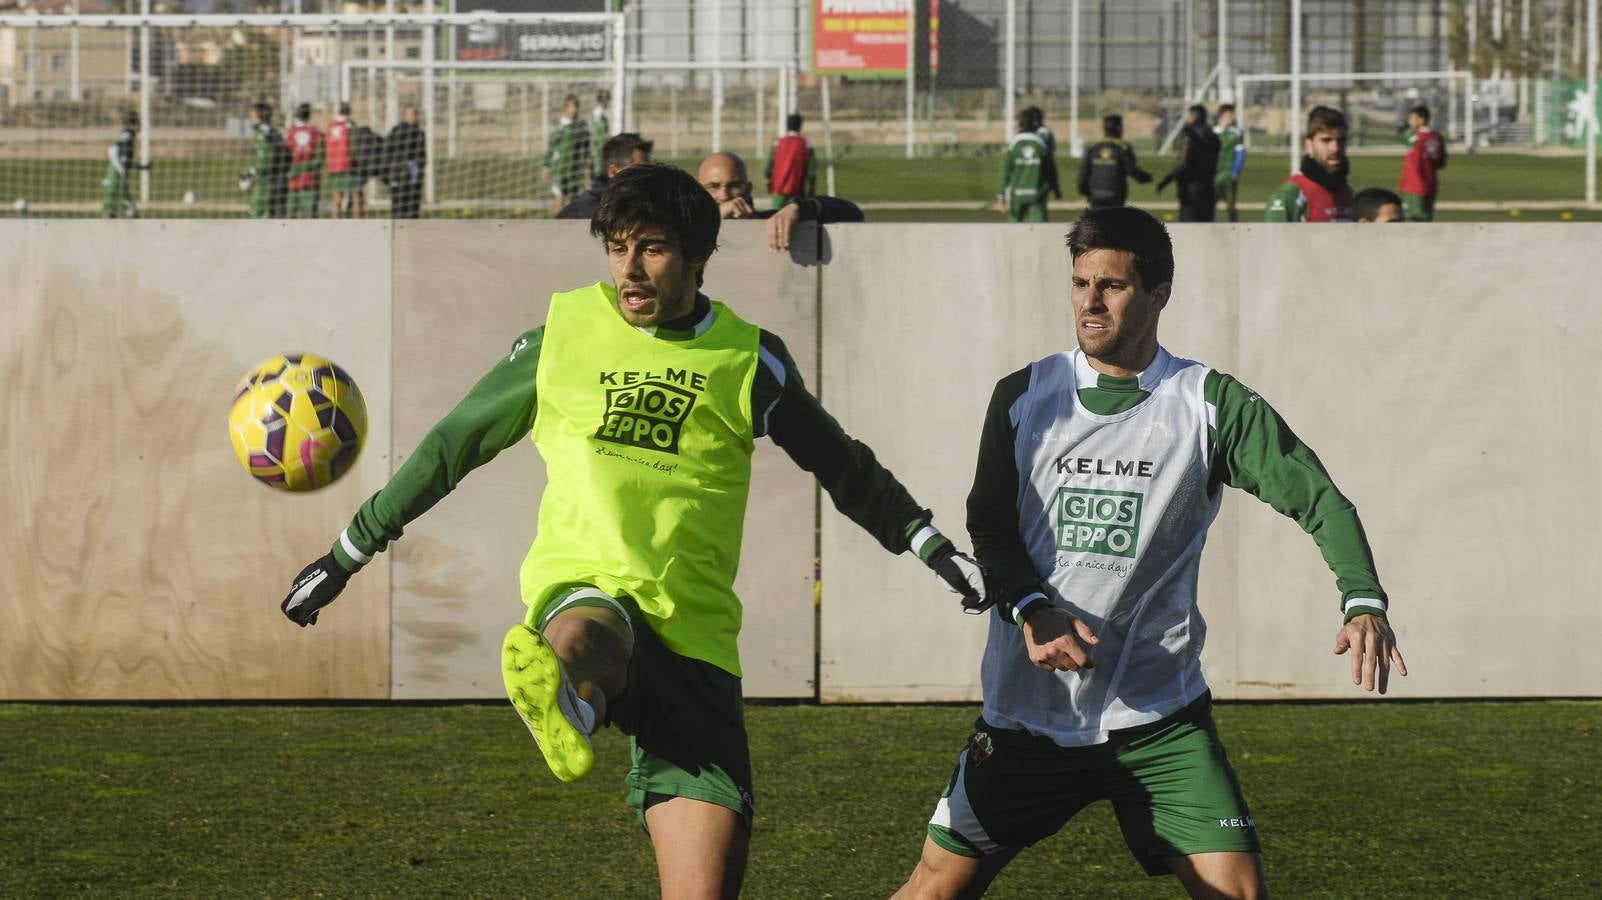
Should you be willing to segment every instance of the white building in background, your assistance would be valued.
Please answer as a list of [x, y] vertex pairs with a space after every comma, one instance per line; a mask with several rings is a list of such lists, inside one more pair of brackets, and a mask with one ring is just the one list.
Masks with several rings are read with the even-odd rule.
[[[72, 31], [61, 29], [22, 29], [0, 28], [0, 105], [14, 106], [20, 103], [109, 99], [138, 93], [135, 59], [136, 45], [127, 29], [78, 29], [75, 37]], [[39, 14], [63, 12], [71, 6], [66, 0], [52, 0], [46, 3], [0, 3], [0, 11], [9, 14]], [[84, 14], [105, 13], [105, 7], [97, 0], [81, 0], [76, 8]]]

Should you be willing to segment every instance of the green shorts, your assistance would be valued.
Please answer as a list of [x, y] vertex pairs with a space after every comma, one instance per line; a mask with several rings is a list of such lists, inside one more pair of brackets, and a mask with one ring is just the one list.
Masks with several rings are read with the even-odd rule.
[[673, 797], [686, 797], [730, 808], [740, 816], [748, 831], [752, 828], [754, 805], [749, 749], [743, 714], [743, 696], [740, 678], [712, 664], [677, 654], [663, 644], [633, 599], [625, 595], [614, 599], [586, 584], [561, 587], [530, 611], [529, 624], [540, 630], [556, 612], [581, 606], [611, 609], [626, 617], [635, 638], [628, 671], [628, 686], [623, 696], [608, 703], [608, 722], [630, 737], [632, 764], [626, 779], [629, 805], [636, 809], [643, 828], [647, 807]]
[[1152, 724], [1113, 731], [1107, 743], [1064, 749], [1048, 739], [1017, 730], [992, 728], [981, 717], [928, 827], [930, 839], [952, 853], [974, 858], [1033, 844], [1057, 832], [1080, 810], [1101, 798], [1111, 801], [1129, 850], [1151, 876], [1169, 874], [1164, 857], [1222, 851], [1261, 852], [1256, 829], [1211, 718], [1209, 693], [1171, 716]]
[[316, 218], [319, 204], [319, 190], [315, 188], [288, 191], [288, 213], [291, 218]]
[[1027, 202], [1013, 201], [1009, 207], [1009, 221], [1016, 222], [1041, 223], [1048, 221], [1048, 213], [1045, 197]]
[[1435, 198], [1400, 192], [1400, 196], [1403, 202], [1403, 208], [1407, 222], [1429, 222], [1433, 220], [1433, 212], [1435, 205]]
[[331, 192], [347, 193], [359, 191], [361, 187], [361, 179], [349, 171], [338, 173], [329, 173], [326, 183]]
[[1225, 174], [1216, 176], [1214, 182], [1215, 202], [1222, 202], [1232, 205], [1236, 203], [1238, 195], [1238, 181]]

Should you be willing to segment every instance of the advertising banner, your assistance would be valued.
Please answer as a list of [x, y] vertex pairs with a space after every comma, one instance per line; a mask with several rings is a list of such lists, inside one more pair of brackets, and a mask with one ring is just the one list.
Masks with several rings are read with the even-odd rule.
[[[904, 76], [907, 70], [908, 16], [911, 0], [814, 0], [813, 31], [813, 71], [821, 73], [839, 73], [880, 76]], [[938, 61], [938, 0], [928, 0], [930, 28], [929, 68], [934, 72]]]

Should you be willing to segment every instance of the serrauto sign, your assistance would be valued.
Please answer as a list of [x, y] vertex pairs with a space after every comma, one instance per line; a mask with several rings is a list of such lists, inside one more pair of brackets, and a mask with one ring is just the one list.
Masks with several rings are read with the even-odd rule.
[[[812, 69], [817, 72], [886, 76], [904, 76], [907, 70], [909, 12], [911, 0], [814, 0]], [[938, 64], [938, 0], [929, 0], [929, 69], [934, 72]]]
[[[499, 61], [604, 62], [609, 54], [609, 35], [605, 25], [586, 23], [554, 23], [503, 25], [477, 24], [458, 30], [454, 58], [461, 61]], [[504, 6], [504, 3], [488, 3], [484, 6]], [[471, 11], [525, 11], [477, 9]]]

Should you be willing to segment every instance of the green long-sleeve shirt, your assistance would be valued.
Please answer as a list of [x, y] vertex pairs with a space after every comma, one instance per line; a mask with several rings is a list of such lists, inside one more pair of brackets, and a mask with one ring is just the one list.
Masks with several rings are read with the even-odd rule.
[[[521, 334], [511, 349], [431, 431], [385, 486], [362, 505], [333, 551], [342, 566], [354, 572], [363, 563], [343, 545], [347, 537], [360, 556], [369, 557], [403, 535], [404, 527], [448, 494], [469, 472], [529, 437], [536, 413], [536, 374], [544, 332], [543, 326]], [[815, 475], [840, 512], [872, 534], [891, 553], [908, 550], [912, 536], [931, 519], [894, 475], [879, 463], [870, 447], [850, 437], [807, 389], [791, 355], [778, 335], [760, 331], [760, 356], [750, 398], [755, 437], [768, 436], [804, 470]], [[653, 334], [663, 340], [683, 340], [695, 336], [697, 322], [709, 314], [710, 306], [700, 297], [691, 323], [682, 328], [661, 326]], [[945, 541], [917, 548], [925, 559]]]
[[[1353, 504], [1342, 495], [1312, 450], [1299, 439], [1276, 411], [1256, 393], [1229, 375], [1209, 371], [1203, 385], [1205, 400], [1218, 411], [1208, 433], [1216, 448], [1207, 491], [1226, 485], [1245, 490], [1297, 522], [1314, 540], [1335, 577], [1343, 605], [1352, 598], [1375, 598], [1385, 601], [1369, 545]], [[977, 560], [988, 569], [990, 590], [1009, 620], [1013, 604], [1043, 589], [1043, 580], [1024, 546], [1018, 508], [1019, 476], [1014, 449], [1016, 434], [1008, 413], [1030, 384], [1029, 366], [1002, 379], [994, 391], [981, 434], [977, 468], [968, 503], [968, 527]], [[1147, 397], [1136, 379], [1100, 375], [1096, 387], [1080, 389], [1079, 398], [1086, 408], [1099, 415], [1113, 415], [1133, 408]], [[1385, 610], [1356, 604], [1346, 611], [1347, 618], [1363, 613], [1383, 615]]]
[[284, 178], [287, 174], [288, 153], [284, 146], [282, 135], [269, 124], [264, 123], [256, 126], [252, 133], [252, 152], [253, 166], [259, 183]]
[[543, 165], [557, 188], [563, 195], [576, 193], [589, 184], [595, 173], [593, 159], [596, 148], [592, 146], [592, 133], [590, 124], [586, 119], [563, 120], [551, 137], [551, 141], [543, 160]]
[[1014, 205], [1039, 202], [1045, 199], [1046, 192], [1058, 183], [1054, 160], [1041, 137], [1031, 130], [1016, 135], [1008, 145], [1002, 156], [998, 195]]

